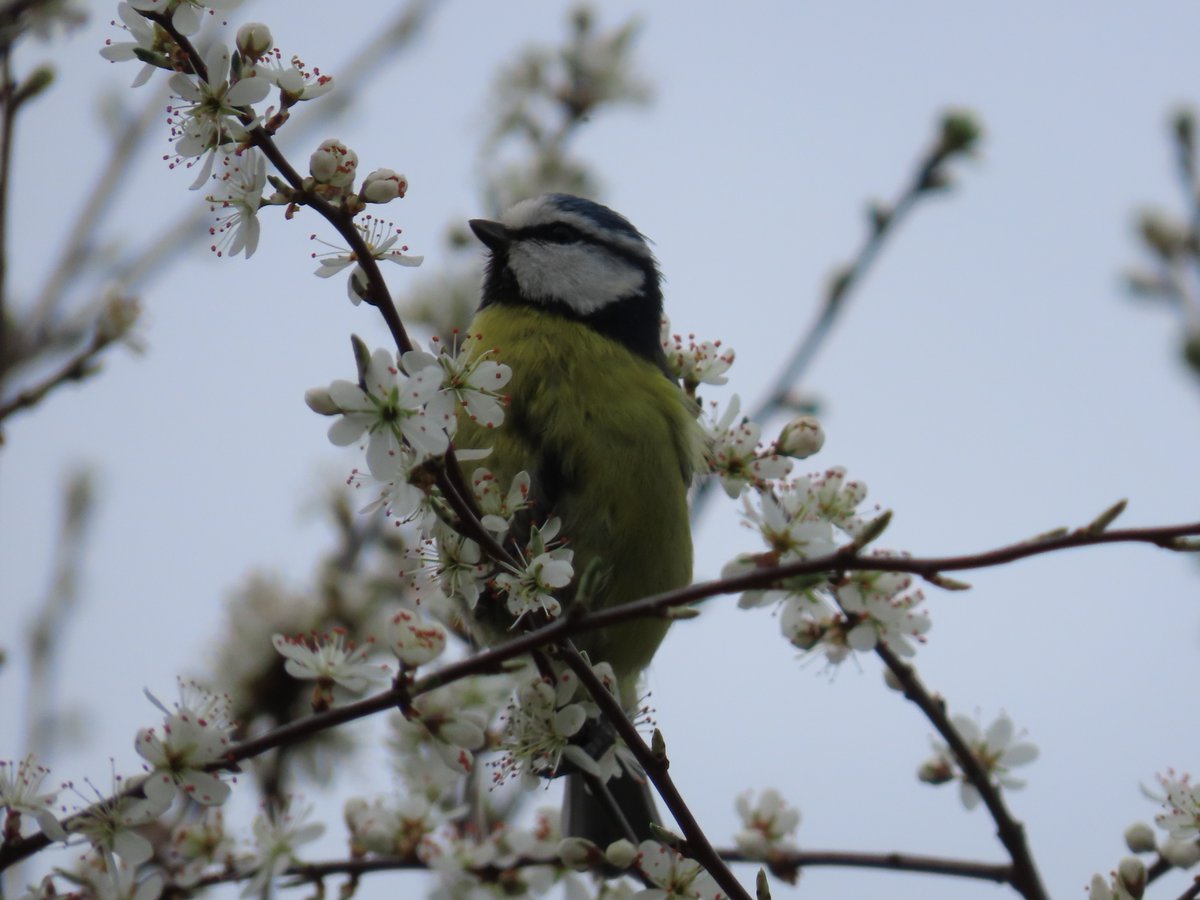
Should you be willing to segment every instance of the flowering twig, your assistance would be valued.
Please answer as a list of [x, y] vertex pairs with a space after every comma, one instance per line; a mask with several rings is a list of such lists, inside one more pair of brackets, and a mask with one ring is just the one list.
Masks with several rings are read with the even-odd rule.
[[745, 891], [713, 847], [669, 775], [669, 762], [665, 754], [656, 753], [646, 743], [626, 714], [618, 698], [605, 687], [591, 667], [571, 641], [567, 640], [558, 645], [563, 659], [580, 680], [645, 771], [683, 832], [687, 845], [682, 852], [704, 867], [731, 899], [750, 900], [750, 895]]
[[[1011, 868], [1007, 865], [901, 853], [870, 853], [847, 851], [807, 851], [775, 852], [766, 862], [767, 867], [782, 878], [792, 879], [800, 869], [821, 866], [891, 870], [942, 875], [1003, 883], [1007, 882]], [[290, 886], [300, 883], [317, 883], [331, 876], [345, 875], [354, 879], [375, 872], [426, 871], [430, 866], [414, 856], [373, 856], [369, 858], [352, 858], [294, 864], [283, 870], [280, 878], [292, 880]], [[494, 865], [464, 869], [485, 881], [492, 881], [502, 872], [531, 867], [554, 866], [557, 862], [535, 857], [520, 857], [505, 863], [502, 868]], [[233, 869], [213, 873], [187, 885], [189, 890], [248, 880], [254, 873]], [[721, 848], [716, 851], [727, 863], [763, 865], [764, 861], [732, 848]], [[166, 884], [163, 895], [172, 895], [175, 885]]]
[[[283, 154], [272, 137], [248, 108], [240, 108], [238, 117], [247, 128], [249, 141], [260, 150], [294, 191], [293, 201], [303, 203], [329, 222], [347, 243], [351, 255], [364, 274], [365, 282], [362, 299], [377, 310], [383, 318], [400, 354], [416, 349], [400, 317], [374, 254], [354, 222], [351, 212], [306, 189], [304, 179]], [[480, 522], [470, 490], [464, 490], [465, 484], [451, 449], [437, 477], [438, 486], [458, 517], [460, 532], [479, 543], [486, 553], [498, 562], [513, 563], [512, 558]], [[145, 14], [168, 32], [189, 61], [198, 77], [206, 80], [208, 75], [203, 58], [186, 37], [176, 29], [170, 17], [164, 14]]]
[[[212, 765], [210, 769], [233, 768], [240, 761], [337, 726], [410, 702], [416, 696], [469, 676], [499, 671], [504, 663], [539, 648], [550, 646], [571, 636], [639, 618], [669, 616], [671, 609], [713, 596], [763, 588], [795, 576], [836, 570], [905, 571], [935, 578], [939, 572], [997, 566], [1029, 556], [1106, 543], [1147, 543], [1167, 549], [1192, 549], [1177, 545], [1183, 538], [1200, 536], [1200, 522], [1182, 525], [1094, 532], [1086, 528], [1049, 538], [1016, 544], [973, 555], [933, 558], [877, 557], [836, 554], [775, 567], [763, 568], [739, 576], [696, 584], [606, 609], [560, 617], [539, 628], [425, 676], [364, 699], [292, 722], [232, 747], [224, 762]], [[45, 848], [50, 841], [39, 833], [0, 846], [0, 870]]]
[[944, 702], [930, 694], [919, 680], [914, 669], [900, 660], [886, 644], [880, 642], [874, 649], [902, 687], [905, 697], [918, 706], [949, 746], [968, 781], [978, 792], [996, 824], [999, 838], [1012, 859], [1012, 868], [1008, 878], [1016, 891], [1029, 900], [1046, 900], [1047, 896], [1026, 840], [1023, 825], [1012, 817], [986, 770], [947, 715]]
[[[921, 158], [910, 181], [890, 207], [875, 204], [871, 209], [870, 230], [852, 261], [836, 270], [829, 283], [817, 317], [797, 345], [767, 392], [766, 397], [747, 416], [752, 421], [762, 423], [773, 414], [795, 406], [794, 394], [797, 385], [834, 327], [852, 291], [863, 279], [886, 242], [921, 199], [949, 184], [943, 167], [952, 157], [970, 152], [979, 136], [979, 129], [971, 116], [960, 112], [947, 114], [941, 121], [939, 137]], [[717, 480], [710, 478], [698, 484], [694, 494], [691, 514], [694, 522], [698, 518]]]

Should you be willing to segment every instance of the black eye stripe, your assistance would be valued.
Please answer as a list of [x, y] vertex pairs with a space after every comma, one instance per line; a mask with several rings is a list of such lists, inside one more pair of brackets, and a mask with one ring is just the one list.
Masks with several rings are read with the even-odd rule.
[[580, 231], [572, 226], [562, 222], [555, 222], [543, 225], [539, 225], [523, 230], [523, 237], [543, 242], [565, 244], [576, 243], [584, 239]]

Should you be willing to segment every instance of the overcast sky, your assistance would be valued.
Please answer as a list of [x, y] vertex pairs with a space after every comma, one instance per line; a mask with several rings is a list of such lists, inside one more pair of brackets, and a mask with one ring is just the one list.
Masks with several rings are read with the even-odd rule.
[[[1165, 124], [1177, 104], [1200, 101], [1200, 7], [1188, 2], [995, 5], [948, 3], [604, 4], [605, 25], [638, 13], [645, 22], [636, 57], [656, 96], [650, 108], [597, 116], [575, 146], [603, 177], [606, 200], [654, 240], [675, 328], [723, 340], [739, 353], [728, 389], [754, 401], [811, 319], [829, 271], [860, 243], [866, 199], [893, 196], [948, 105], [974, 109], [987, 128], [979, 160], [957, 167], [959, 189], [924, 204], [884, 253], [803, 385], [820, 400], [828, 441], [812, 468], [844, 464], [895, 517], [882, 545], [924, 556], [977, 551], [1090, 519], [1120, 497], [1131, 501], [1123, 525], [1196, 521], [1200, 390], [1177, 361], [1178, 323], [1123, 296], [1118, 273], [1138, 258], [1131, 217], [1140, 205], [1180, 206]], [[146, 355], [114, 354], [103, 376], [9, 422], [0, 456], [0, 641], [11, 655], [0, 676], [0, 759], [22, 753], [19, 722], [28, 659], [19, 639], [47, 583], [62, 475], [77, 462], [94, 466], [100, 479], [96, 530], [86, 560], [83, 605], [66, 636], [58, 700], [84, 717], [80, 739], [52, 759], [55, 778], [107, 778], [109, 756], [132, 772], [134, 731], [156, 720], [141, 688], [170, 697], [176, 673], [201, 671], [220, 626], [221, 598], [254, 566], [302, 585], [331, 535], [312, 514], [315, 499], [354, 464], [301, 402], [304, 389], [352, 374], [347, 334], [387, 344], [370, 310], [349, 305], [341, 283], [313, 279], [308, 235], [322, 227], [308, 215], [289, 223], [266, 211], [261, 250], [252, 260], [217, 260], [198, 239], [169, 273], [144, 284]], [[955, 712], [1008, 713], [1042, 750], [1023, 790], [1007, 794], [1055, 896], [1073, 897], [1123, 855], [1122, 829], [1157, 810], [1137, 789], [1169, 766], [1200, 773], [1200, 724], [1192, 695], [1200, 670], [1200, 573], [1192, 560], [1139, 546], [1082, 550], [965, 575], [970, 593], [927, 592], [933, 626], [916, 666]], [[726, 843], [736, 826], [732, 799], [741, 789], [776, 787], [802, 809], [801, 846], [1003, 860], [984, 811], [964, 812], [954, 790], [915, 782], [932, 728], [898, 695], [884, 689], [874, 656], [829, 671], [786, 645], [769, 611], [741, 612], [726, 598], [671, 632], [650, 674], [653, 701], [679, 786], [713, 839]], [[387, 165], [408, 174], [410, 197], [389, 208], [424, 267], [387, 272], [395, 293], [449, 265], [440, 240], [446, 225], [481, 213], [475, 159], [494, 70], [527, 42], [556, 43], [564, 32], [566, 3], [456, 3], [438, 8], [421, 42], [388, 66], [330, 131], [358, 152], [362, 171]], [[38, 287], [106, 147], [101, 99], [144, 100], [124, 90], [136, 71], [97, 56], [116, 6], [97, 3], [90, 25], [64, 42], [25, 47], [18, 68], [52, 57], [61, 74], [52, 91], [23, 115], [15, 152], [10, 289], [19, 302]], [[281, 46], [336, 76], [381, 9], [367, 0], [317, 5], [262, 1], [230, 21], [266, 20]], [[104, 226], [104, 239], [136, 245], [198, 200], [186, 173], [167, 171], [165, 120]], [[803, 876], [809, 896], [996, 897], [995, 885], [825, 869]], [[712, 504], [696, 534], [698, 579], [755, 542], [725, 501]], [[373, 786], [371, 767], [362, 762], [337, 787], [339, 797]], [[343, 852], [336, 804], [320, 856]], [[379, 876], [372, 891], [408, 890], [414, 876]], [[1155, 896], [1175, 897], [1189, 881], [1176, 872]]]

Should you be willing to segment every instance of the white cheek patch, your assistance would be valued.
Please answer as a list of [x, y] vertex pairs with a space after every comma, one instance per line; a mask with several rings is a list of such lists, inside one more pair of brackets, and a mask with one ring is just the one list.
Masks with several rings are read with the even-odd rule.
[[513, 244], [509, 249], [508, 264], [525, 298], [542, 302], [559, 301], [577, 313], [586, 316], [621, 298], [638, 292], [644, 287], [645, 275], [642, 270], [594, 245], [582, 243], [561, 244], [524, 240]]

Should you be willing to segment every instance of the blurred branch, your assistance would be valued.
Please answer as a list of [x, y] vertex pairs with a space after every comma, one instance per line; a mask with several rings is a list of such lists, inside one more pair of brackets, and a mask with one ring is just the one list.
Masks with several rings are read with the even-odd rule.
[[[826, 289], [817, 317], [795, 348], [767, 392], [762, 402], [747, 414], [749, 419], [765, 426], [769, 417], [781, 411], [798, 409], [801, 405], [796, 396], [797, 386], [831, 333], [854, 290], [863, 280], [888, 240], [916, 207], [919, 201], [950, 187], [952, 182], [947, 166], [952, 160], [973, 154], [982, 132], [972, 113], [953, 111], [944, 114], [940, 122], [938, 135], [920, 160], [908, 183], [891, 205], [873, 204], [870, 208], [869, 230], [854, 259], [835, 270]], [[710, 477], [697, 484], [692, 503], [692, 520], [697, 520], [715, 487], [716, 479]]]
[[9, 366], [9, 315], [7, 265], [7, 232], [9, 197], [9, 184], [12, 149], [12, 132], [15, 115], [15, 105], [12, 101], [15, 88], [12, 78], [11, 45], [0, 48], [0, 385]]
[[63, 494], [63, 518], [57, 542], [50, 589], [29, 631], [30, 676], [26, 712], [26, 749], [44, 760], [52, 756], [58, 725], [52, 694], [52, 680], [62, 643], [79, 600], [79, 575], [83, 562], [85, 539], [94, 508], [94, 480], [91, 471], [80, 469], [68, 477]]
[[137, 148], [147, 136], [152, 125], [159, 121], [170, 92], [164, 87], [151, 94], [137, 115], [123, 115], [121, 123], [112, 129], [116, 136], [111, 146], [107, 160], [94, 182], [62, 246], [62, 251], [51, 267], [48, 276], [33, 305], [26, 327], [29, 342], [35, 343], [52, 328], [51, 322], [69, 284], [91, 261], [94, 251], [94, 243], [100, 220], [108, 210], [113, 198], [124, 185], [124, 174], [135, 162]]
[[[0, 423], [15, 412], [35, 406], [47, 395], [58, 387], [73, 381], [81, 381], [99, 372], [100, 367], [96, 360], [97, 356], [108, 346], [109, 342], [92, 341], [39, 383], [19, 391], [10, 399], [0, 404]], [[4, 443], [0, 435], [0, 444]]]
[[[394, 63], [421, 32], [440, 0], [410, 0], [389, 22], [377, 29], [373, 27], [368, 31], [373, 37], [361, 47], [349, 53], [344, 69], [337, 73], [337, 91], [350, 99], [386, 64]], [[154, 277], [180, 255], [192, 249], [210, 225], [211, 213], [206, 204], [196, 205], [156, 231], [159, 237], [119, 264], [114, 274], [129, 286], [142, 283]], [[287, 141], [293, 142], [348, 111], [348, 104], [309, 104], [294, 111], [288, 122]]]

